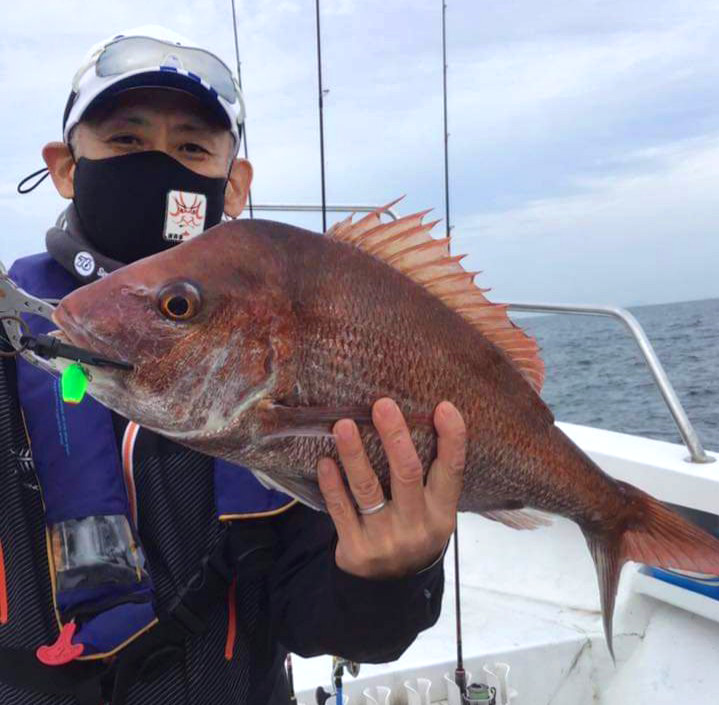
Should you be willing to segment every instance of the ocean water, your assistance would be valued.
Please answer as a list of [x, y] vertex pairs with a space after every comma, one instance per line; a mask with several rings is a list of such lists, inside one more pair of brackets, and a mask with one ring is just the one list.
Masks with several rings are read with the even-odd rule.
[[[558, 420], [593, 426], [678, 443], [682, 441], [672, 417], [634, 340], [618, 320], [601, 317], [566, 315], [550, 315], [518, 319], [517, 323], [538, 339], [547, 371], [543, 396]], [[719, 298], [696, 301], [638, 307], [630, 309], [642, 325], [670, 379], [679, 398], [706, 449], [719, 451]]]

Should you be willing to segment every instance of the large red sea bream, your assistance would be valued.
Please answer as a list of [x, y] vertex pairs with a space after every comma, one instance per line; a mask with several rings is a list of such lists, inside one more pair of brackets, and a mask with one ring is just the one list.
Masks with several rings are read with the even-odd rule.
[[420, 457], [429, 465], [435, 451], [436, 438], [430, 421], [436, 403], [447, 398], [462, 412], [468, 431], [467, 463], [460, 511], [476, 512], [521, 530], [539, 524], [530, 508], [567, 517], [580, 526], [596, 564], [607, 636], [611, 649], [611, 621], [620, 568], [627, 561], [719, 574], [719, 542], [640, 490], [608, 476], [555, 426], [553, 416], [539, 396], [544, 371], [536, 343], [509, 320], [503, 307], [490, 303], [449, 250], [446, 239], [432, 239], [420, 213], [383, 225], [377, 212], [356, 222], [347, 219], [322, 236], [278, 222], [245, 220], [223, 223], [177, 247], [124, 268], [65, 297], [56, 311], [55, 321], [71, 342], [134, 364], [133, 372], [93, 370], [92, 394], [111, 409], [188, 447], [250, 467], [262, 479], [318, 509], [324, 508], [316, 477], [317, 460], [326, 455], [337, 457], [330, 428], [338, 418], [350, 417], [360, 422], [370, 458], [389, 496], [388, 467], [378, 438], [369, 422], [370, 405], [381, 396], [393, 397], [408, 418]]

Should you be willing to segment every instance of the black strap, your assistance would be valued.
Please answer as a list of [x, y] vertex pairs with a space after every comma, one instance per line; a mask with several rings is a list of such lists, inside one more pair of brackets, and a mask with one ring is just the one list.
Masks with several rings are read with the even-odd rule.
[[125, 705], [130, 686], [139, 680], [150, 681], [173, 663], [184, 658], [184, 641], [187, 637], [207, 631], [210, 613], [219, 600], [226, 594], [236, 572], [247, 578], [267, 569], [275, 544], [275, 533], [270, 520], [233, 521], [211, 551], [202, 561], [200, 568], [178, 594], [167, 610], [159, 614], [159, 623], [125, 648], [117, 658], [111, 705]]
[[[23, 195], [29, 193], [39, 186], [50, 174], [48, 167], [44, 167], [23, 178], [17, 185], [17, 192]], [[29, 186], [25, 185], [33, 179], [37, 179]]]
[[158, 624], [127, 646], [116, 659], [111, 705], [125, 705], [130, 687], [137, 681], [150, 682], [172, 664], [184, 658], [185, 652], [184, 642], [187, 637], [207, 631], [210, 613], [217, 601], [226, 593], [233, 578], [233, 571], [226, 559], [226, 536], [224, 532], [210, 553], [204, 557], [198, 570], [179, 593], [166, 610], [160, 612]]

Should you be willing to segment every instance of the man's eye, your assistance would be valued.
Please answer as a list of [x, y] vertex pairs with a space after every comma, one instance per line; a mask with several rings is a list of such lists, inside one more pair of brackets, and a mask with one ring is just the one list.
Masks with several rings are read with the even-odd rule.
[[137, 145], [141, 142], [139, 138], [133, 135], [115, 135], [110, 138], [110, 142], [117, 144], [128, 145]]
[[182, 151], [197, 155], [202, 154], [209, 154], [208, 150], [202, 146], [195, 143], [186, 143], [181, 146]]

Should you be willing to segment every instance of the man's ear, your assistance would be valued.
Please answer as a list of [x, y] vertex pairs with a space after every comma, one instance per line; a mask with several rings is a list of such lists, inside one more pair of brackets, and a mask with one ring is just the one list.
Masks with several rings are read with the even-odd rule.
[[75, 167], [75, 163], [72, 154], [68, 145], [63, 142], [51, 142], [46, 144], [42, 151], [42, 156], [46, 164], [55, 187], [59, 194], [65, 198], [70, 199], [74, 197], [74, 189], [73, 180]]
[[250, 162], [245, 159], [239, 158], [235, 158], [232, 164], [225, 191], [224, 213], [227, 215], [234, 218], [239, 216], [242, 212], [247, 201], [253, 175], [253, 170]]

